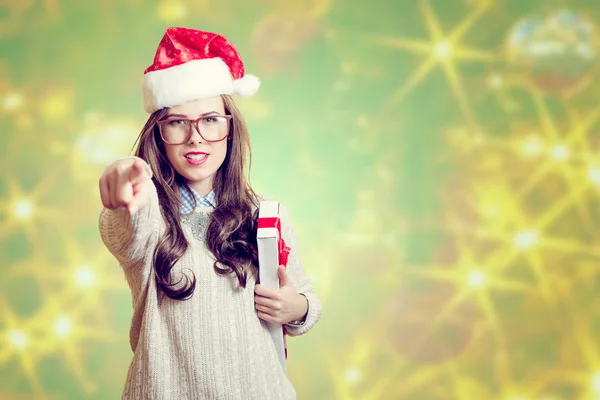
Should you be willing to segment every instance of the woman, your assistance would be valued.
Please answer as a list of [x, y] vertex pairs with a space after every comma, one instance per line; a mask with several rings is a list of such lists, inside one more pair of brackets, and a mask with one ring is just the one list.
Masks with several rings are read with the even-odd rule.
[[295, 391], [280, 364], [266, 322], [283, 324], [289, 336], [303, 335], [320, 319], [321, 306], [303, 269], [298, 255], [295, 235], [285, 207], [280, 210], [282, 237], [290, 249], [287, 268], [279, 267], [280, 286], [277, 290], [258, 285], [256, 231], [258, 199], [248, 184], [244, 174], [245, 158], [250, 146], [246, 125], [231, 96], [235, 94], [250, 96], [258, 89], [258, 78], [244, 74], [242, 59], [225, 37], [216, 34], [181, 28], [169, 28], [158, 47], [153, 65], [146, 70], [142, 82], [144, 109], [151, 114], [138, 139], [135, 156], [116, 160], [107, 167], [100, 179], [100, 194], [104, 206], [99, 223], [103, 243], [121, 264], [132, 293], [134, 311], [130, 333], [130, 343], [134, 353], [122, 399], [295, 399]]

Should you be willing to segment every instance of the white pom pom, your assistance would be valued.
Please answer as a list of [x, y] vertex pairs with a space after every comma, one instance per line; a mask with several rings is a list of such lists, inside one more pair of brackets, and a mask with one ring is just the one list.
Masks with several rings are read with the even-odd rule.
[[260, 79], [253, 75], [246, 74], [245, 76], [240, 79], [234, 81], [233, 86], [234, 84], [234, 91], [238, 94], [243, 97], [250, 97], [254, 95], [258, 90], [260, 86]]

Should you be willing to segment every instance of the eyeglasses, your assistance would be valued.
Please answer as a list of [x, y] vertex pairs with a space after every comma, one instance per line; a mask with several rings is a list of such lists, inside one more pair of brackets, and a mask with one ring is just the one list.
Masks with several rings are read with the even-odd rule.
[[186, 143], [192, 137], [192, 126], [194, 126], [201, 137], [207, 142], [216, 142], [224, 140], [229, 135], [229, 122], [233, 116], [230, 115], [207, 115], [194, 120], [185, 118], [177, 117], [170, 118], [157, 122], [162, 140], [168, 144], [176, 145]]

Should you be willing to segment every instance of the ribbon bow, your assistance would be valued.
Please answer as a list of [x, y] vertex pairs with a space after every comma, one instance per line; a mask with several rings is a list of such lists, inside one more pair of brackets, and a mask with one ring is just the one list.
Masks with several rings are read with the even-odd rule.
[[268, 218], [258, 218], [258, 228], [277, 228], [279, 235], [278, 246], [279, 264], [282, 265], [287, 266], [288, 259], [290, 251], [291, 251], [290, 247], [286, 246], [285, 242], [281, 234], [281, 225], [280, 218], [276, 217], [272, 217]]

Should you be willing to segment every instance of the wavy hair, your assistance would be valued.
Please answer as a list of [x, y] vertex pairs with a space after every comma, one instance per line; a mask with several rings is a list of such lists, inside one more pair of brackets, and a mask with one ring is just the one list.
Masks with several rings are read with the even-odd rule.
[[[241, 287], [246, 287], [248, 273], [258, 268], [258, 256], [256, 240], [256, 227], [258, 198], [251, 188], [246, 177], [246, 160], [248, 156], [248, 173], [250, 168], [251, 158], [249, 133], [243, 117], [230, 96], [222, 95], [226, 113], [232, 117], [229, 129], [227, 155], [213, 178], [213, 187], [216, 197], [216, 208], [211, 214], [206, 239], [207, 246], [215, 258], [213, 269], [220, 275], [235, 275]], [[189, 191], [182, 176], [175, 170], [168, 160], [158, 127], [156, 123], [166, 117], [169, 109], [165, 108], [151, 114], [137, 139], [135, 147], [135, 155], [143, 159], [151, 166], [153, 173], [153, 180], [157, 190], [161, 213], [166, 225], [166, 231], [159, 239], [153, 254], [153, 266], [157, 285], [170, 299], [185, 300], [191, 297], [196, 287], [196, 276], [184, 274], [178, 282], [172, 279], [171, 270], [188, 249], [189, 244], [184, 234], [181, 222], [181, 187]]]

